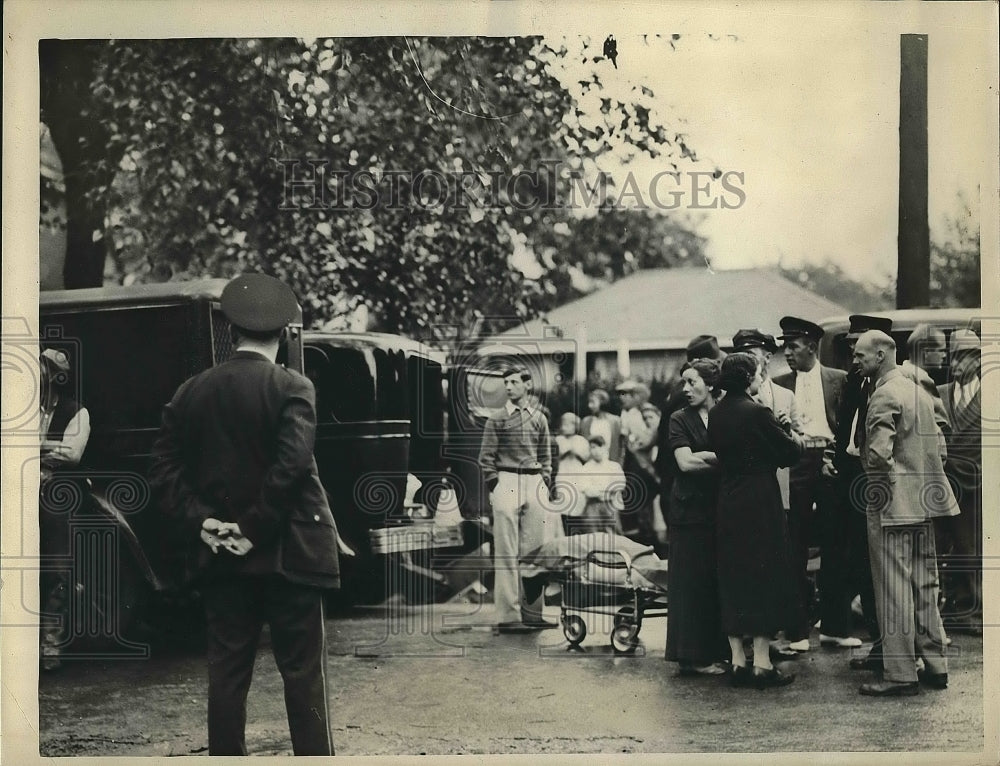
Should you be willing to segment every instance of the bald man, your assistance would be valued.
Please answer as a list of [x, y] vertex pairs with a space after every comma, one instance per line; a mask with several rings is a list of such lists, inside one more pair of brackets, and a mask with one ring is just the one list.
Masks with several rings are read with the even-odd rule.
[[[877, 612], [882, 635], [884, 675], [881, 681], [861, 685], [860, 693], [871, 697], [910, 696], [919, 693], [919, 682], [941, 690], [948, 684], [944, 629], [938, 607], [939, 592], [933, 517], [957, 515], [959, 508], [943, 470], [941, 440], [930, 396], [896, 368], [896, 343], [885, 332], [870, 330], [860, 336], [852, 356], [861, 373], [873, 382], [874, 389], [869, 402], [862, 460], [868, 478], [867, 509], [868, 538]], [[918, 655], [924, 659], [926, 669], [918, 675], [915, 662]]]

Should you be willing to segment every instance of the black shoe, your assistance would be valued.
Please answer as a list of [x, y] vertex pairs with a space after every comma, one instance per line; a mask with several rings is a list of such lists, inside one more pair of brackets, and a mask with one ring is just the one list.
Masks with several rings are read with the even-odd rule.
[[904, 682], [882, 681], [883, 682], [864, 684], [859, 688], [859, 694], [867, 696], [883, 697], [896, 696], [914, 696], [919, 694], [919, 686], [918, 682]]
[[783, 686], [790, 684], [795, 680], [795, 674], [785, 674], [777, 668], [763, 669], [755, 667], [752, 672], [752, 685], [758, 689]]
[[548, 580], [548, 576], [544, 573], [530, 577], [522, 577], [521, 579], [525, 602], [530, 603], [537, 601], [542, 595]]
[[865, 657], [858, 657], [852, 658], [849, 662], [850, 669], [855, 670], [865, 670], [875, 672], [881, 672], [883, 668], [881, 657], [874, 657], [870, 654]]
[[548, 621], [543, 619], [536, 620], [524, 621], [523, 625], [530, 630], [538, 630], [553, 629], [559, 626], [557, 623]]
[[495, 630], [496, 634], [525, 634], [533, 632], [537, 629], [525, 623], [517, 622], [507, 622], [505, 623], [498, 623]]
[[751, 669], [747, 666], [731, 665], [729, 673], [731, 686], [736, 687], [741, 687], [750, 686], [752, 679]]
[[948, 673], [932, 673], [925, 671], [918, 671], [918, 676], [919, 682], [931, 688], [941, 690], [946, 689], [948, 685]]

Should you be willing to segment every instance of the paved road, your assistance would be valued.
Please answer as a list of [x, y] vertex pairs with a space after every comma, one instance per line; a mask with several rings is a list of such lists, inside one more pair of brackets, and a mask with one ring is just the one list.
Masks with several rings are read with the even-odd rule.
[[[797, 671], [798, 681], [785, 689], [762, 691], [729, 688], [722, 677], [680, 678], [663, 658], [666, 619], [644, 622], [639, 651], [632, 657], [615, 656], [600, 625], [595, 625], [578, 652], [569, 651], [559, 629], [525, 636], [493, 636], [491, 606], [452, 604], [418, 608], [391, 605], [359, 610], [328, 620], [335, 742], [341, 755], [528, 753], [763, 752], [786, 751], [974, 751], [983, 749], [983, 639], [954, 635], [950, 689], [905, 699], [874, 700], [858, 696], [857, 688], [869, 675], [848, 670], [846, 650], [820, 648], [814, 632], [812, 651], [783, 667]], [[39, 680], [41, 755], [182, 755], [206, 753], [204, 661], [199, 650], [156, 650], [151, 660], [74, 662]], [[265, 641], [259, 656], [249, 707], [248, 746], [253, 754], [290, 754], [279, 676]]]

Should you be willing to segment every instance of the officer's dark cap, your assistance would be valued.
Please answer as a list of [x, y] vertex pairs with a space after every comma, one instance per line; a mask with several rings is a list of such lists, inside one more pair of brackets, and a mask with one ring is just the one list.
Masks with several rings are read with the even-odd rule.
[[822, 327], [810, 321], [801, 318], [789, 316], [784, 316], [779, 322], [783, 334], [779, 336], [780, 340], [790, 340], [798, 338], [807, 338], [817, 342], [824, 335], [824, 331]]
[[721, 359], [725, 357], [719, 346], [717, 338], [712, 335], [699, 335], [692, 339], [688, 344], [686, 348], [687, 361], [691, 361], [698, 358]]
[[269, 333], [278, 331], [297, 319], [299, 310], [296, 298], [292, 290], [281, 281], [268, 275], [252, 273], [240, 275], [229, 282], [223, 290], [221, 297], [221, 309], [229, 321], [237, 327], [253, 332]]
[[857, 339], [864, 333], [871, 330], [875, 330], [890, 334], [892, 327], [892, 320], [888, 318], [878, 317], [860, 314], [856, 314], [849, 317], [850, 325], [846, 338], [849, 339]]
[[754, 348], [762, 348], [772, 353], [778, 351], [778, 346], [775, 339], [772, 335], [764, 333], [757, 329], [740, 329], [733, 337], [733, 346], [735, 351], [742, 351]]

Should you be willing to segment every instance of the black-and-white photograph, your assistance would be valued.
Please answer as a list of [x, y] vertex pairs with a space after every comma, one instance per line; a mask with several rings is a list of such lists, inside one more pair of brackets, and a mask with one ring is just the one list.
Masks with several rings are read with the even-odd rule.
[[968, 764], [998, 762], [996, 625], [1000, 393], [995, 375], [1000, 351], [998, 25], [995, 3], [624, 3], [316, 4], [11, 2], [5, 5], [3, 381], [3, 756], [22, 762], [62, 757], [580, 755], [820, 753]]

